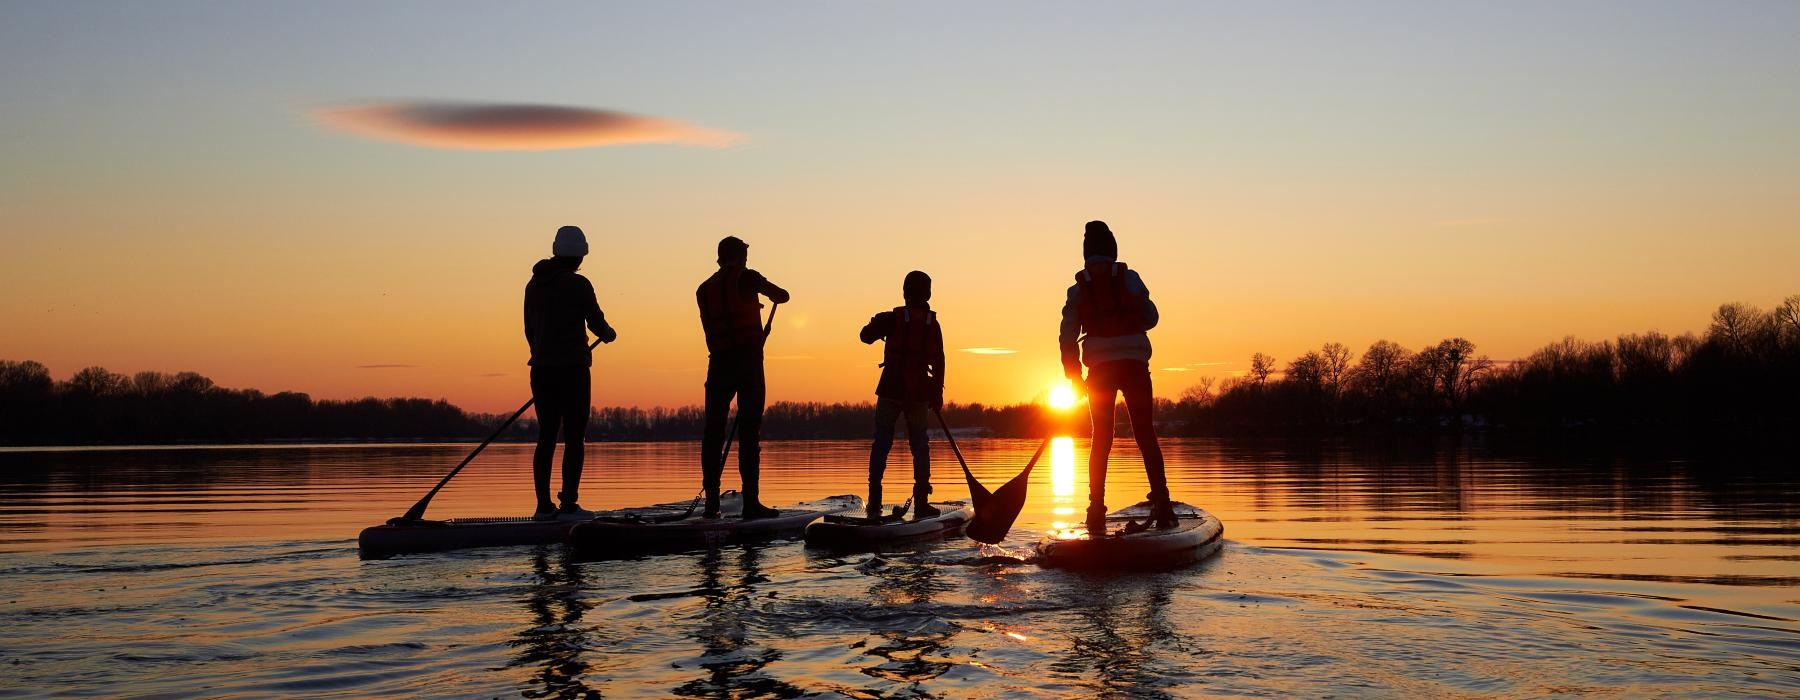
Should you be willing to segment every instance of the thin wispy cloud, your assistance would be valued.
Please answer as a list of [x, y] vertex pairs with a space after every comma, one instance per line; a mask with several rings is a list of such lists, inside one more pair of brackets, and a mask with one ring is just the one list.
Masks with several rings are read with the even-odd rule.
[[1460, 228], [1489, 226], [1501, 223], [1502, 219], [1495, 217], [1471, 217], [1467, 218], [1441, 220], [1434, 223], [1435, 227]]
[[552, 105], [412, 100], [365, 103], [319, 108], [310, 113], [314, 121], [326, 128], [371, 139], [438, 148], [497, 151], [535, 151], [655, 143], [723, 148], [743, 141], [742, 134], [692, 125], [675, 120], [602, 109]]
[[1226, 365], [1231, 363], [1223, 361], [1208, 361], [1206, 362], [1194, 362], [1188, 363], [1178, 366], [1160, 368], [1161, 371], [1174, 372], [1186, 372], [1195, 371], [1195, 368]]
[[979, 355], [1008, 355], [1017, 353], [1019, 350], [1002, 347], [971, 347], [959, 349], [963, 352]]
[[356, 368], [361, 369], [389, 369], [412, 368], [418, 367], [418, 365], [412, 364], [365, 364], [363, 365], [357, 365]]

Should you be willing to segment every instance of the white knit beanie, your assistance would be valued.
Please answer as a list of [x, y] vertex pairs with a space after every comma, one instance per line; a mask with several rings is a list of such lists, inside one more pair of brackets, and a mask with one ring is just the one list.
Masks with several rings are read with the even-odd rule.
[[584, 233], [579, 227], [570, 225], [560, 227], [556, 233], [553, 245], [553, 256], [562, 257], [580, 257], [588, 254], [588, 245]]

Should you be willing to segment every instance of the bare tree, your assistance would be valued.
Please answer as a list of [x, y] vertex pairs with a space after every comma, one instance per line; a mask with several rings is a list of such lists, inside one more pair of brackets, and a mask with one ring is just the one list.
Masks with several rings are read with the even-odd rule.
[[1418, 354], [1417, 362], [1432, 386], [1432, 390], [1441, 397], [1453, 415], [1458, 414], [1463, 401], [1476, 383], [1493, 369], [1493, 362], [1486, 356], [1474, 356], [1474, 343], [1462, 338], [1450, 338]]
[[1759, 324], [1763, 319], [1763, 313], [1753, 305], [1741, 302], [1722, 304], [1714, 314], [1708, 330], [1707, 339], [1734, 353], [1747, 350]]
[[1402, 346], [1389, 340], [1378, 340], [1368, 348], [1352, 373], [1352, 381], [1365, 395], [1393, 399], [1404, 377], [1411, 353]]
[[1310, 351], [1290, 362], [1286, 370], [1284, 381], [1289, 384], [1303, 387], [1310, 390], [1317, 390], [1322, 387], [1323, 377], [1322, 369], [1323, 359], [1318, 352]]
[[1654, 330], [1643, 334], [1627, 334], [1619, 336], [1616, 343], [1616, 363], [1614, 367], [1616, 376], [1623, 380], [1640, 380], [1669, 375], [1676, 366], [1677, 350], [1673, 339]]
[[1252, 381], [1259, 387], [1265, 386], [1269, 378], [1274, 372], [1276, 360], [1271, 356], [1258, 352], [1251, 356], [1248, 374]]
[[1214, 388], [1218, 381], [1216, 376], [1204, 376], [1199, 378], [1195, 384], [1190, 386], [1182, 392], [1180, 400], [1185, 403], [1191, 403], [1202, 407], [1211, 405], [1217, 397]]
[[1800, 346], [1800, 293], [1786, 298], [1774, 311], [1774, 321], [1778, 329], [1779, 338], [1784, 347], [1793, 346]]
[[1328, 394], [1335, 400], [1341, 395], [1350, 371], [1351, 354], [1347, 347], [1340, 343], [1330, 342], [1323, 345], [1319, 354], [1321, 381]]

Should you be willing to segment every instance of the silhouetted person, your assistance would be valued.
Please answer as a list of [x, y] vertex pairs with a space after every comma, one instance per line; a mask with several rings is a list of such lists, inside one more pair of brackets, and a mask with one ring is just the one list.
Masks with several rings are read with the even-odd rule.
[[881, 483], [899, 417], [905, 415], [914, 471], [913, 512], [916, 519], [934, 517], [940, 512], [928, 503], [931, 489], [928, 438], [928, 411], [941, 409], [944, 383], [945, 357], [941, 328], [928, 304], [931, 294], [931, 278], [922, 271], [909, 272], [903, 280], [903, 306], [874, 315], [859, 335], [866, 345], [885, 340], [883, 368], [877, 387], [876, 420], [874, 440], [870, 456], [868, 514], [872, 519], [881, 517], [883, 495]]
[[[603, 342], [612, 343], [617, 337], [598, 305], [592, 284], [577, 272], [589, 248], [583, 231], [574, 225], [559, 228], [553, 242], [553, 257], [537, 263], [525, 290], [524, 309], [525, 335], [531, 350], [531, 385], [539, 426], [539, 436], [532, 464], [537, 503], [534, 520], [593, 518], [593, 513], [578, 506], [579, 484], [583, 466], [585, 434], [590, 408], [592, 352], [589, 347], [588, 329]], [[551, 464], [559, 430], [564, 441], [563, 470], [560, 510], [549, 494]]]
[[1176, 525], [1166, 481], [1163, 457], [1154, 429], [1152, 387], [1148, 366], [1152, 350], [1146, 331], [1155, 327], [1160, 316], [1141, 277], [1117, 259], [1117, 242], [1104, 221], [1088, 222], [1083, 240], [1084, 269], [1076, 274], [1063, 308], [1059, 339], [1065, 374], [1074, 382], [1083, 382], [1082, 366], [1088, 367], [1087, 389], [1093, 434], [1089, 468], [1090, 502], [1085, 516], [1090, 534], [1097, 537], [1105, 533], [1105, 477], [1114, 431], [1116, 395], [1123, 394], [1131, 424], [1144, 461], [1151, 490], [1148, 496], [1153, 505], [1152, 524], [1158, 528]]
[[746, 266], [748, 245], [736, 237], [728, 237], [718, 242], [718, 270], [697, 288], [697, 299], [709, 354], [708, 370], [705, 388], [705, 424], [702, 450], [703, 484], [706, 499], [704, 517], [718, 518], [720, 482], [724, 466], [723, 448], [725, 444], [730, 403], [735, 395], [738, 403], [737, 431], [739, 468], [744, 502], [743, 519], [773, 517], [779, 513], [760, 503], [760, 432], [766, 392], [763, 362], [764, 332], [759, 295], [766, 296], [776, 303], [787, 303], [790, 294]]

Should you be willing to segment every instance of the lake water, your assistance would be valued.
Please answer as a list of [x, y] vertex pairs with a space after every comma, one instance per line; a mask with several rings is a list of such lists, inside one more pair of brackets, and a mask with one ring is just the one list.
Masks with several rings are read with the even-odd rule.
[[[557, 547], [502, 548], [360, 561], [356, 532], [401, 512], [470, 447], [456, 444], [0, 452], [0, 695], [611, 697], [1204, 696], [1794, 696], [1800, 687], [1800, 470], [1721, 461], [1508, 457], [1470, 448], [1396, 454], [1343, 448], [1296, 449], [1179, 439], [1166, 445], [1174, 494], [1221, 517], [1229, 542], [1215, 559], [1177, 572], [1107, 576], [1044, 570], [960, 539], [893, 554], [825, 555], [791, 542], [619, 561], [579, 561]], [[693, 443], [591, 445], [583, 505], [605, 508], [688, 499], [698, 485]], [[765, 500], [777, 504], [864, 490], [866, 446], [848, 442], [785, 442], [765, 445]], [[531, 506], [527, 445], [493, 447], [435, 500], [432, 517], [526, 514]], [[1033, 477], [1032, 496], [1003, 552], [1022, 558], [1042, 531], [1078, 517], [1085, 497], [1085, 442], [1063, 443]], [[978, 476], [995, 486], [1019, 470], [1035, 443], [973, 439], [963, 446]], [[1122, 446], [1109, 477], [1110, 506], [1131, 505], [1146, 491], [1136, 451]], [[948, 449], [935, 443], [939, 497], [967, 497]], [[896, 446], [887, 491], [905, 494], [904, 446]]]

